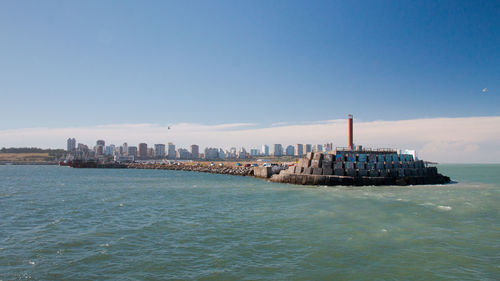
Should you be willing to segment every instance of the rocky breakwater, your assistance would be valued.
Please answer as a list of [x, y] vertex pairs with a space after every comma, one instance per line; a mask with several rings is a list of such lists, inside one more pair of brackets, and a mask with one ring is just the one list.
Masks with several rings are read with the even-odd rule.
[[244, 176], [253, 176], [253, 167], [231, 166], [221, 166], [213, 165], [215, 166], [206, 165], [202, 165], [198, 163], [193, 163], [185, 164], [181, 163], [169, 164], [138, 163], [130, 163], [127, 168], [136, 169], [151, 169], [168, 170], [185, 171], [189, 171], [209, 173], [222, 174]]
[[331, 186], [340, 185], [354, 186], [373, 185], [411, 185], [434, 184], [444, 184], [450, 182], [450, 178], [439, 174], [436, 167], [426, 167], [421, 159], [416, 161], [409, 155], [405, 155], [392, 152], [366, 151], [349, 152], [345, 151], [335, 152], [329, 154], [317, 153], [308, 153], [306, 157], [299, 160], [297, 165], [282, 171], [278, 174], [272, 176], [269, 180], [276, 182], [307, 185], [327, 185]]

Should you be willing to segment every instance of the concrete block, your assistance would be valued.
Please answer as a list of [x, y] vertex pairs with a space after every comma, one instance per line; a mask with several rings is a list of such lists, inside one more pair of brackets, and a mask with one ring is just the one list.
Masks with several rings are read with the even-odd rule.
[[333, 162], [329, 160], [323, 160], [322, 162], [322, 166], [320, 167], [325, 168], [332, 168]]
[[333, 154], [329, 153], [324, 155], [324, 160], [327, 161], [334, 162], [335, 160], [335, 155]]
[[368, 174], [368, 170], [364, 169], [359, 169], [358, 172], [358, 176], [362, 177], [367, 176], [368, 176], [369, 172]]
[[423, 176], [424, 174], [424, 169], [422, 168], [416, 168], [417, 176]]
[[356, 174], [356, 172], [354, 168], [346, 168], [345, 171], [345, 175], [348, 176], [354, 177]]
[[306, 168], [306, 167], [310, 167], [310, 161], [312, 161], [306, 158], [301, 158], [300, 160], [299, 158], [298, 166]]
[[368, 162], [366, 165], [366, 169], [368, 170], [372, 170], [376, 168], [376, 164], [373, 162]]
[[411, 168], [415, 168], [415, 162], [408, 162], [408, 167]]
[[344, 176], [345, 172], [344, 174], [344, 169], [342, 168], [337, 168], [335, 169], [334, 170], [334, 175], [339, 176]]
[[355, 168], [358, 169], [366, 169], [366, 163], [362, 162], [356, 162], [355, 164]]
[[385, 165], [385, 169], [389, 169], [393, 168], [393, 166], [392, 162], [386, 162]]
[[378, 177], [379, 175], [379, 171], [377, 170], [368, 170], [369, 176], [372, 177]]
[[306, 155], [306, 159], [311, 160], [313, 159], [314, 153], [312, 152], [308, 152]]
[[408, 163], [406, 162], [402, 162], [401, 165], [402, 168], [409, 168]]
[[346, 169], [354, 169], [354, 162], [345, 162], [344, 165]]
[[304, 168], [303, 174], [308, 175], [312, 174], [312, 172], [313, 168], [307, 167], [309, 168]]
[[343, 166], [343, 162], [335, 162], [334, 165], [334, 169], [341, 169], [345, 168]]
[[382, 169], [378, 171], [380, 172], [379, 173], [381, 177], [388, 177], [388, 170], [386, 169]]
[[324, 158], [324, 154], [320, 152], [316, 152], [315, 154], [314, 152], [313, 159], [313, 160], [317, 160], [321, 162]]
[[326, 176], [320, 175], [316, 176], [315, 176], [313, 185], [325, 185], [326, 180]]
[[316, 168], [321, 168], [321, 164], [322, 164], [320, 160], [311, 160], [311, 166], [309, 167]]
[[323, 170], [323, 175], [333, 175], [333, 169], [331, 168], [322, 168]]
[[394, 168], [390, 169], [389, 170], [389, 176], [392, 177], [397, 177], [398, 175], [398, 169]]
[[385, 167], [385, 166], [384, 162], [377, 162], [376, 165], [375, 169], [376, 168], [378, 170], [384, 169]]
[[313, 173], [311, 174], [316, 175], [322, 175], [323, 173], [323, 169], [321, 168], [313, 168]]
[[400, 168], [400, 162], [393, 162], [393, 168], [397, 168], [395, 169]]
[[406, 176], [405, 172], [405, 168], [401, 168], [397, 169], [398, 171], [398, 177], [402, 177]]

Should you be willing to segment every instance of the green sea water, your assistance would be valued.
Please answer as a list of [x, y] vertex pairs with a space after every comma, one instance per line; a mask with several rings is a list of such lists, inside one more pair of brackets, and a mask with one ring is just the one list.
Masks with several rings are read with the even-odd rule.
[[315, 187], [270, 183], [256, 178], [177, 171], [106, 169], [76, 169], [52, 166], [0, 166], [0, 280], [500, 280], [500, 165], [439, 165], [439, 171], [451, 177], [457, 183], [439, 186]]

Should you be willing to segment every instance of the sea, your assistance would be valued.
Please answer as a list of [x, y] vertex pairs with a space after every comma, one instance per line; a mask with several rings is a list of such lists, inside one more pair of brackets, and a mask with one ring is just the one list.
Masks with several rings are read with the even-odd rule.
[[268, 182], [257, 178], [181, 171], [118, 169], [78, 169], [54, 166], [0, 166], [0, 280], [500, 280], [500, 165], [438, 165], [439, 172], [452, 178], [453, 184], [429, 186], [379, 186], [349, 187], [303, 186]]

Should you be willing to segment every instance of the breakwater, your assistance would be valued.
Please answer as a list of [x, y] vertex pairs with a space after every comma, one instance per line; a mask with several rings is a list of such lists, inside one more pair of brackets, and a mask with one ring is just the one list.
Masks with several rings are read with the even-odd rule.
[[398, 155], [392, 151], [339, 151], [334, 154], [312, 153], [308, 153], [306, 157], [299, 160], [298, 164], [269, 177], [271, 181], [276, 182], [307, 185], [327, 185], [331, 186], [340, 185], [350, 186], [354, 185], [358, 186], [369, 185], [413, 185], [436, 184], [444, 184], [450, 182], [450, 178], [446, 176], [439, 174], [436, 167], [426, 167], [423, 160], [415, 160], [409, 155]]
[[254, 171], [253, 167], [249, 167], [237, 166], [234, 167], [230, 166], [219, 166], [201, 165], [198, 163], [182, 164], [178, 163], [172, 164], [166, 164], [144, 163], [129, 163], [131, 164], [126, 164], [126, 168], [135, 169], [150, 169], [167, 170], [188, 171], [208, 173], [223, 174], [242, 176], [254, 176]]

